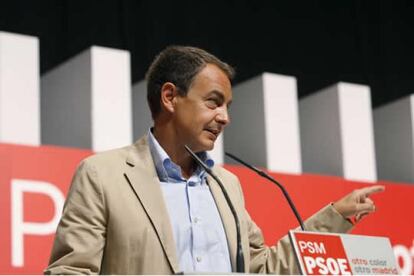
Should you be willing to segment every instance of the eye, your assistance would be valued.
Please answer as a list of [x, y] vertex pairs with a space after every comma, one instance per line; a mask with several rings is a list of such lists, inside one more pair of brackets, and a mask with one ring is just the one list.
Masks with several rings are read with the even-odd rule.
[[210, 98], [206, 100], [206, 104], [208, 107], [213, 109], [218, 107], [220, 104], [218, 100], [219, 99], [214, 98]]

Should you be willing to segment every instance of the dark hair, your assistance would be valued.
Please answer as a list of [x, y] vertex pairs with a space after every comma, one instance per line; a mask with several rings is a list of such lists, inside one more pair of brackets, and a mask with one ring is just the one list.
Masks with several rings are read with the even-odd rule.
[[199, 48], [186, 46], [169, 46], [158, 54], [150, 66], [146, 74], [147, 86], [147, 100], [154, 120], [161, 110], [160, 99], [163, 83], [170, 82], [176, 85], [181, 96], [185, 96], [196, 75], [208, 64], [214, 64], [226, 74], [230, 81], [233, 79], [235, 72], [231, 66], [206, 51]]

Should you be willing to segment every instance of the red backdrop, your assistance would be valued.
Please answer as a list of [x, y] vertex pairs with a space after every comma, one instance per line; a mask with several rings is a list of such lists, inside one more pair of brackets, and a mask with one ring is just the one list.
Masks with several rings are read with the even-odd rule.
[[[35, 147], [0, 144], [0, 274], [40, 274], [47, 264], [53, 240], [53, 234], [35, 235], [28, 234], [24, 235], [22, 248], [12, 248], [12, 213], [12, 184], [15, 179], [46, 182], [58, 188], [65, 196], [78, 162], [93, 152], [86, 150], [47, 146]], [[382, 181], [377, 183], [386, 186], [386, 192], [372, 196], [376, 203], [377, 211], [357, 224], [352, 233], [359, 234], [389, 237], [393, 245], [397, 250], [400, 265], [405, 269], [410, 268], [412, 273], [414, 250], [413, 244], [414, 236], [413, 204], [414, 194], [414, 185]], [[266, 243], [270, 245], [286, 234], [288, 230], [298, 225], [284, 198], [276, 186], [242, 167], [226, 165], [225, 167], [240, 177], [243, 188], [247, 207], [252, 217], [262, 229], [264, 234]], [[277, 179], [285, 185], [303, 218], [307, 218], [319, 209], [349, 192], [357, 188], [373, 184], [348, 181], [338, 177], [306, 174], [293, 175], [270, 173]], [[45, 194], [25, 192], [23, 196], [23, 222], [34, 222], [45, 223], [51, 220], [55, 212], [55, 206], [53, 200]], [[20, 250], [24, 253], [23, 266], [12, 266], [12, 253]]]

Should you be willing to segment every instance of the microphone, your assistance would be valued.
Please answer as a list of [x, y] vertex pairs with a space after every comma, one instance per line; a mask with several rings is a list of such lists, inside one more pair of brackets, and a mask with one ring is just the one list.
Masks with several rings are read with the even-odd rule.
[[240, 223], [235, 209], [228, 195], [228, 194], [219, 178], [215, 175], [209, 167], [205, 165], [203, 161], [186, 145], [183, 145], [187, 151], [192, 157], [196, 162], [199, 165], [217, 182], [220, 187], [234, 218], [236, 226], [237, 238], [236, 264], [236, 272], [240, 273], [244, 273], [244, 260], [241, 241], [240, 227]]
[[285, 189], [283, 185], [276, 181], [274, 178], [267, 174], [263, 171], [245, 162], [239, 158], [230, 153], [226, 152], [225, 153], [226, 155], [231, 158], [252, 170], [261, 176], [267, 179], [278, 186], [287, 200], [289, 205], [293, 212], [301, 227], [302, 231], [306, 231], [304, 226], [303, 221], [298, 212], [286, 189]]

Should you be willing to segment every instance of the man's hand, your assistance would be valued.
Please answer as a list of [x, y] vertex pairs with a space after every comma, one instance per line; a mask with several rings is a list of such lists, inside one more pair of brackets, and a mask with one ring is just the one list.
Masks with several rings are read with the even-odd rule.
[[361, 220], [361, 218], [369, 214], [370, 213], [375, 211], [375, 205], [373, 201], [369, 197], [371, 194], [381, 192], [385, 190], [385, 186], [376, 185], [355, 190], [349, 194], [339, 200], [333, 204], [334, 208], [343, 216], [346, 218], [350, 218], [355, 216], [355, 221], [357, 222]]

